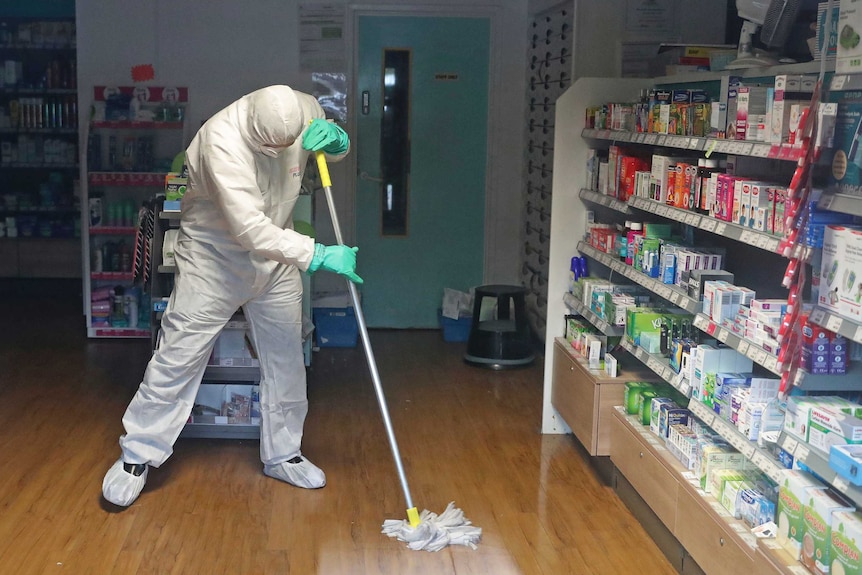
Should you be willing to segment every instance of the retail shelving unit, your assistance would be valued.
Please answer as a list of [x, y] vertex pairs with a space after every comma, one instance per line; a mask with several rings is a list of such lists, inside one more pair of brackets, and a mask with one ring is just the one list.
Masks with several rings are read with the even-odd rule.
[[[256, 387], [260, 381], [260, 363], [254, 358], [213, 358], [206, 369], [190, 420], [186, 424], [182, 432], [182, 437], [194, 437], [240, 439], [255, 439], [259, 437], [259, 422], [250, 410], [252, 398], [256, 395]], [[175, 265], [166, 265], [163, 261], [163, 248], [165, 231], [179, 228], [181, 216], [180, 210], [164, 210], [164, 196], [160, 195], [151, 200], [155, 216], [151, 252], [151, 266], [148, 290], [152, 303], [149, 335], [155, 348], [158, 343], [163, 304], [173, 289], [174, 277], [178, 270]], [[225, 327], [225, 332], [246, 332], [248, 325], [240, 311]], [[233, 394], [237, 394], [240, 399], [234, 399]]]
[[81, 274], [79, 237], [80, 205], [76, 194], [78, 162], [77, 142], [78, 138], [77, 113], [75, 22], [71, 19], [17, 18], [0, 21], [0, 58], [5, 64], [0, 90], [0, 165], [2, 169], [0, 203], [0, 277], [78, 278]]
[[[769, 372], [780, 376], [783, 367], [774, 354], [722, 327], [701, 312], [702, 304], [680, 289], [662, 283], [580, 240], [586, 231], [587, 209], [602, 209], [618, 217], [645, 216], [679, 222], [727, 241], [765, 252], [762, 257], [780, 260], [779, 237], [635, 196], [625, 203], [582, 186], [586, 179], [583, 166], [590, 148], [613, 143], [691, 151], [697, 155], [724, 154], [746, 156], [754, 161], [786, 162], [791, 168], [801, 158], [799, 149], [758, 143], [704, 138], [582, 129], [583, 112], [589, 106], [608, 101], [635, 101], [640, 90], [654, 86], [720, 80], [720, 74], [688, 78], [676, 77], [653, 80], [581, 78], [557, 102], [554, 175], [548, 290], [549, 296], [543, 424], [544, 433], [569, 432], [569, 427], [550, 402], [554, 390], [553, 371], [554, 338], [564, 333], [563, 317], [572, 312], [583, 316], [603, 333], [617, 329], [591, 313], [588, 306], [567, 294], [569, 259], [580, 252], [600, 269], [625, 278], [695, 316], [694, 326], [739, 352]], [[707, 571], [733, 573], [767, 564], [777, 573], [791, 573], [802, 567], [773, 546], [757, 542], [744, 526], [737, 525], [719, 505], [690, 484], [690, 477], [664, 456], [658, 438], [652, 437], [620, 410], [614, 439], [624, 443], [611, 446], [611, 459], [695, 560]], [[774, 480], [783, 467], [769, 452], [748, 439], [696, 398], [688, 400], [690, 410]], [[783, 435], [780, 444], [862, 507], [862, 491], [837, 477], [828, 465], [828, 456]], [[692, 391], [685, 379], [671, 368], [666, 358], [651, 354], [623, 338], [622, 348], [688, 397]], [[806, 391], [835, 391], [859, 388], [861, 372], [857, 367], [845, 376], [817, 376], [800, 371], [794, 384]], [[856, 341], [862, 341], [862, 325], [816, 309], [812, 320]], [[628, 461], [627, 449], [637, 449], [641, 460], [649, 449], [658, 466], [670, 474], [666, 490], [644, 475], [659, 468]], [[810, 65], [744, 71], [746, 77], [766, 78], [783, 73], [816, 73], [818, 68]], [[823, 200], [827, 208], [862, 214], [862, 200], [843, 197]], [[694, 497], [688, 504], [676, 503], [683, 490]], [[712, 552], [730, 557], [724, 567], [717, 564]], [[717, 545], [710, 541], [712, 524], [723, 534], [716, 537]], [[700, 517], [708, 527], [701, 533], [692, 517]], [[736, 549], [729, 556], [726, 547]], [[725, 537], [729, 532], [740, 536]]]
[[[88, 336], [92, 338], [151, 338], [150, 327], [139, 328], [133, 319], [114, 312], [108, 318], [93, 305], [94, 297], [104, 296], [106, 288], [115, 290], [119, 288], [136, 294], [145, 290], [132, 272], [139, 208], [165, 186], [165, 177], [170, 170], [173, 158], [185, 148], [185, 108], [188, 103], [188, 89], [171, 87], [117, 87], [95, 86], [93, 95], [94, 107], [86, 136], [87, 146], [85, 164], [82, 168], [82, 201], [88, 206], [82, 217], [83, 240], [84, 300]], [[143, 298], [138, 307], [149, 306]]]

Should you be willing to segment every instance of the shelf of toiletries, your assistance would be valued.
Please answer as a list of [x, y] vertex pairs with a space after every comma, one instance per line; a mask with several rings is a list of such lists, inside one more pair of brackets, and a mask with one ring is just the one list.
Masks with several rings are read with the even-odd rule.
[[845, 478], [840, 476], [829, 464], [829, 456], [808, 444], [795, 438], [786, 432], [781, 432], [778, 443], [780, 447], [797, 461], [803, 463], [826, 482], [855, 502], [862, 502], [862, 487], [853, 485]]
[[[775, 352], [765, 349], [754, 342], [748, 340], [719, 325], [702, 313], [698, 313], [694, 320], [694, 326], [762, 366], [774, 374], [779, 376], [783, 374], [782, 366], [779, 362]], [[859, 389], [859, 382], [862, 378], [862, 370], [857, 362], [853, 362], [848, 367], [846, 373], [842, 375], [809, 373], [801, 369], [797, 371], [794, 385], [805, 391], [823, 391], [827, 390], [838, 391]]]
[[671, 303], [691, 313], [698, 313], [702, 306], [700, 301], [690, 297], [680, 288], [666, 284], [643, 273], [608, 254], [601, 251], [582, 241], [576, 246], [579, 252], [631, 280]]
[[151, 334], [149, 329], [114, 327], [88, 327], [88, 337], [93, 338], [111, 338], [146, 339], [150, 338]]
[[688, 407], [691, 413], [728, 442], [732, 446], [741, 453], [759, 469], [775, 481], [779, 481], [780, 471], [784, 468], [766, 449], [759, 447], [755, 441], [750, 440], [737, 429], [733, 423], [721, 417], [707, 405], [695, 398], [691, 398]]
[[584, 317], [593, 325], [601, 331], [604, 335], [613, 336], [622, 336], [625, 328], [612, 325], [593, 312], [580, 300], [571, 293], [566, 293], [563, 300], [569, 309]]
[[582, 188], [579, 193], [580, 198], [595, 204], [600, 205], [625, 214], [629, 214], [632, 213], [630, 203], [624, 202], [605, 194], [592, 190], [586, 188]]
[[760, 142], [691, 136], [681, 136], [652, 133], [633, 132], [617, 130], [585, 128], [582, 132], [582, 137], [590, 139], [611, 141], [617, 143], [625, 143], [681, 149], [696, 152], [703, 152], [708, 156], [713, 153], [717, 153], [796, 162], [803, 156], [803, 148], [787, 145], [781, 146]]
[[88, 175], [89, 184], [93, 186], [146, 186], [163, 187], [165, 182], [166, 172], [132, 172], [111, 171], [107, 172], [90, 172]]
[[780, 238], [770, 233], [758, 231], [742, 225], [721, 220], [689, 210], [683, 209], [645, 198], [633, 196], [626, 203], [596, 191], [586, 189], [582, 189], [579, 194], [582, 199], [597, 204], [605, 206], [622, 213], [630, 214], [632, 208], [672, 220], [724, 237], [773, 253], [778, 253]]
[[834, 314], [820, 307], [815, 307], [810, 316], [811, 321], [831, 331], [839, 334], [858, 343], [862, 343], [862, 323], [854, 321], [845, 317]]
[[659, 355], [652, 354], [624, 337], [620, 343], [621, 347], [639, 360], [666, 382], [668, 383], [687, 397], [691, 395], [691, 386], [684, 378], [682, 374], [675, 372], [669, 363], [668, 359]]

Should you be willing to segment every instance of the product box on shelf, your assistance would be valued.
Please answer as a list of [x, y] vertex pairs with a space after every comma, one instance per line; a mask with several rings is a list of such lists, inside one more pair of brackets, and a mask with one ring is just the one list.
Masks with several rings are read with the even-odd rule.
[[862, 523], [862, 516], [857, 512], [836, 511], [832, 515], [831, 533], [829, 555], [832, 559], [831, 570], [832, 575], [862, 575]]
[[862, 319], [862, 258], [862, 231], [843, 226], [829, 225], [824, 232], [818, 300], [819, 305], [842, 316], [855, 320]]
[[847, 414], [815, 406], [809, 411], [809, 421], [808, 442], [810, 446], [828, 454], [832, 445], [857, 444], [862, 443], [862, 420]]
[[[800, 470], [782, 470], [779, 485], [779, 492], [777, 510], [777, 526], [776, 541], [796, 559], [800, 558], [806, 528], [804, 518], [804, 506], [811, 496], [811, 492], [827, 490], [826, 486], [808, 473]], [[813, 540], [810, 544], [809, 551], [813, 552]]]
[[[862, 137], [862, 91], [851, 91], [847, 92], [835, 92], [830, 98], [837, 99], [837, 114], [834, 133], [834, 145], [830, 152], [831, 169], [827, 171], [827, 180], [829, 185], [836, 187], [838, 192], [848, 195], [862, 196], [862, 152], [860, 144]], [[862, 11], [862, 8], [857, 8], [856, 11]]]
[[[832, 445], [829, 450], [829, 466], [840, 476], [855, 485], [862, 485], [862, 445], [854, 444], [839, 444], [837, 445]], [[862, 544], [862, 538], [859, 543]]]
[[808, 490], [808, 499], [803, 503], [804, 534], [802, 541], [800, 562], [814, 573], [830, 574], [832, 563], [830, 555], [832, 515], [837, 512], [852, 512], [856, 509], [846, 500], [830, 490]]
[[862, 7], [854, 0], [839, 0], [838, 38], [836, 54], [836, 74], [850, 74], [862, 72], [862, 42], [859, 41], [862, 34]]

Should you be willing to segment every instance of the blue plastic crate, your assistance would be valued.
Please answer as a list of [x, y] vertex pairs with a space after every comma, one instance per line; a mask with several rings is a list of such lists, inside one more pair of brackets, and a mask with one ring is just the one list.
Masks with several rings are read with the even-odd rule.
[[451, 342], [464, 342], [468, 341], [472, 320], [471, 316], [461, 317], [456, 320], [442, 316], [442, 310], [438, 309], [438, 316], [443, 334], [444, 341]]
[[318, 347], [356, 347], [358, 337], [358, 327], [354, 311], [352, 307], [344, 308], [313, 308], [312, 313]]

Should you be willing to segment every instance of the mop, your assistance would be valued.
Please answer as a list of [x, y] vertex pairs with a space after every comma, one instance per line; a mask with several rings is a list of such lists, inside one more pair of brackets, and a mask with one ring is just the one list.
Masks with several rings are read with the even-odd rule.
[[[382, 533], [406, 543], [410, 549], [417, 550], [438, 551], [449, 545], [464, 545], [476, 549], [481, 536], [481, 528], [472, 525], [461, 510], [454, 506], [454, 502], [450, 502], [445, 511], [439, 515], [426, 510], [419, 513], [413, 503], [397, 443], [390, 418], [387, 405], [355, 284], [347, 279], [348, 287], [366, 357], [389, 442], [403, 491], [407, 507], [407, 520], [384, 520]], [[343, 246], [343, 241], [331, 189], [331, 180], [323, 151], [316, 151], [316, 159], [337, 243]]]

